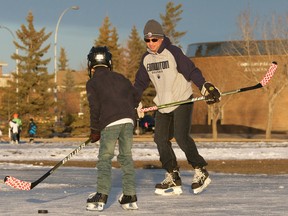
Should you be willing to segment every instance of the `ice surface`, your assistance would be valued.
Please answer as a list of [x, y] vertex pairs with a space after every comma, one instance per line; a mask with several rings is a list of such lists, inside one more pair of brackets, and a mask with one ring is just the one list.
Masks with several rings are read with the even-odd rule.
[[[162, 169], [136, 169], [138, 205], [140, 210], [126, 211], [121, 208], [117, 200], [122, 192], [121, 185], [121, 169], [113, 169], [113, 183], [106, 207], [103, 212], [89, 212], [85, 210], [86, 199], [90, 193], [95, 192], [97, 171], [95, 168], [60, 167], [58, 170], [30, 191], [19, 191], [0, 183], [0, 209], [1, 215], [9, 216], [28, 215], [38, 215], [38, 209], [45, 209], [49, 211], [48, 215], [103, 215], [154, 215], [199, 215], [204, 216], [247, 215], [287, 215], [288, 209], [288, 175], [253, 175], [210, 173], [212, 181], [207, 190], [197, 196], [190, 192], [190, 186], [194, 172], [186, 170], [181, 171], [183, 186], [183, 194], [179, 196], [163, 197], [154, 195], [154, 184], [163, 181], [164, 173]], [[5, 176], [10, 175], [26, 181], [35, 181], [51, 168], [38, 166], [13, 164], [8, 162], [14, 160], [54, 160], [58, 162], [82, 143], [77, 142], [65, 143], [40, 143], [31, 145], [25, 144], [18, 145], [0, 144], [0, 160], [6, 162], [0, 164], [0, 179], [4, 179]], [[198, 147], [201, 154], [207, 159], [250, 159], [287, 158], [288, 146], [287, 142], [277, 143], [254, 143], [228, 142], [226, 143], [199, 143]], [[158, 160], [158, 154], [154, 143], [135, 143], [133, 150], [134, 158], [146, 160]], [[98, 150], [94, 144], [84, 149], [70, 160], [95, 160]], [[183, 153], [174, 145], [178, 159], [184, 158]]]

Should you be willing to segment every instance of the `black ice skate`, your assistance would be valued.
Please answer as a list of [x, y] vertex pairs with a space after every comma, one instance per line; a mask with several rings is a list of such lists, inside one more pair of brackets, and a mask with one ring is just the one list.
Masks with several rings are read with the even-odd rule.
[[96, 192], [98, 193], [93, 193], [89, 195], [87, 201], [86, 210], [93, 211], [103, 211], [105, 204], [107, 203], [108, 195], [103, 194]]
[[172, 171], [174, 172], [168, 173], [168, 171], [165, 175], [165, 179], [162, 182], [155, 185], [155, 194], [160, 195], [178, 195], [182, 194], [182, 190], [181, 186], [182, 184], [179, 171], [177, 170]]
[[195, 173], [193, 178], [191, 187], [193, 191], [194, 194], [198, 194], [202, 192], [211, 182], [208, 171], [203, 167], [204, 168], [195, 168]]
[[121, 205], [123, 209], [128, 210], [137, 210], [138, 208], [136, 201], [137, 203], [137, 196], [135, 195], [127, 195], [121, 194], [121, 195], [118, 200]]

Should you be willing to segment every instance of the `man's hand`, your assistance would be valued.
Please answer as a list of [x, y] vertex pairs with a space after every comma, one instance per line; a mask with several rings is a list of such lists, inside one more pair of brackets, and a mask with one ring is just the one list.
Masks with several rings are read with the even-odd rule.
[[212, 104], [220, 102], [221, 98], [221, 94], [219, 90], [212, 84], [208, 82], [207, 82], [202, 86], [201, 93], [204, 97], [205, 95], [206, 101], [207, 104]]
[[94, 131], [96, 130], [91, 129], [90, 137], [91, 141], [91, 143], [94, 143], [100, 140], [100, 132]]

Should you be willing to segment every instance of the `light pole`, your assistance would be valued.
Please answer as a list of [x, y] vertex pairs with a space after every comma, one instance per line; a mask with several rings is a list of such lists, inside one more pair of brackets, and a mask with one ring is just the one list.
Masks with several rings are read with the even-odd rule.
[[[16, 86], [17, 100], [16, 105], [17, 105], [16, 107], [18, 108], [18, 91], [19, 93], [18, 84], [19, 80], [18, 79], [19, 70], [18, 69], [18, 62], [19, 62], [17, 58], [16, 60], [16, 76], [17, 74], [16, 81]], [[12, 36], [14, 40], [15, 42], [16, 40], [16, 38], [14, 34], [8, 27], [0, 25], [0, 28], [6, 29]], [[18, 57], [18, 49], [16, 46], [16, 54]]]
[[55, 31], [54, 38], [54, 82], [55, 86], [54, 91], [54, 100], [56, 105], [55, 112], [55, 122], [59, 121], [58, 120], [57, 111], [57, 73], [58, 69], [57, 68], [57, 38], [59, 25], [62, 18], [67, 11], [72, 10], [78, 10], [79, 8], [79, 6], [72, 6], [70, 7], [65, 9], [61, 14], [58, 19]]

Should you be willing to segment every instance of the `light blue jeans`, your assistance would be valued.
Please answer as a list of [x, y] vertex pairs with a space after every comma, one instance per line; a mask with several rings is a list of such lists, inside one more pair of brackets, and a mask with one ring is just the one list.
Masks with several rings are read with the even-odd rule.
[[111, 176], [112, 160], [114, 156], [114, 152], [117, 141], [119, 146], [119, 154], [117, 157], [118, 162], [120, 163], [122, 172], [123, 172], [122, 179], [122, 186], [123, 194], [128, 195], [136, 195], [135, 173], [134, 164], [131, 151], [133, 140], [133, 124], [129, 123], [107, 127], [101, 131], [101, 135], [99, 152], [97, 166], [98, 171], [97, 182], [97, 192], [108, 195], [111, 189]]

